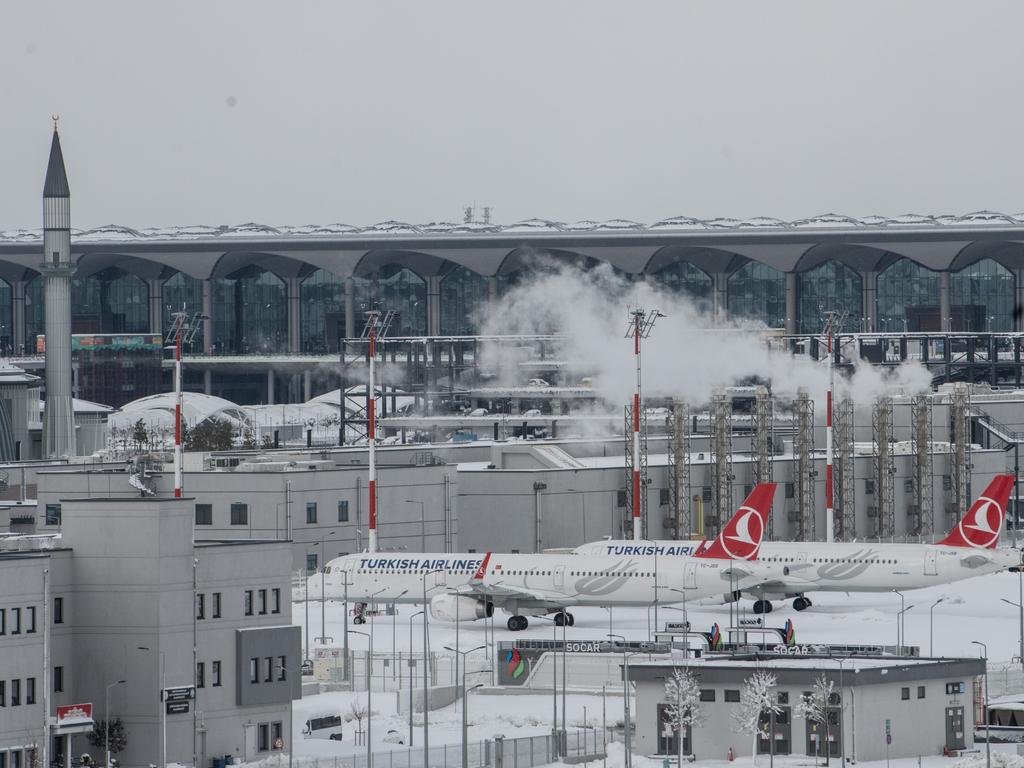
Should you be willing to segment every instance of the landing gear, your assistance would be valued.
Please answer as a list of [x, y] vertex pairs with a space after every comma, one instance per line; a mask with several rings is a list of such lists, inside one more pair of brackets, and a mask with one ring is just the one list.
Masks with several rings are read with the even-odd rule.
[[554, 622], [556, 626], [574, 626], [575, 621], [574, 617], [571, 613], [560, 611], [554, 615]]
[[353, 612], [353, 623], [357, 625], [365, 624], [366, 621], [365, 616], [365, 612], [367, 607], [367, 603], [356, 603]]
[[753, 612], [756, 614], [763, 614], [770, 613], [773, 609], [772, 603], [767, 600], [759, 599], [754, 602], [753, 607]]
[[797, 611], [802, 611], [812, 606], [812, 601], [806, 597], [800, 596], [795, 599], [793, 603], [793, 608]]
[[525, 630], [528, 626], [528, 619], [523, 616], [514, 615], [509, 618], [507, 622], [507, 628], [511, 631], [520, 631]]

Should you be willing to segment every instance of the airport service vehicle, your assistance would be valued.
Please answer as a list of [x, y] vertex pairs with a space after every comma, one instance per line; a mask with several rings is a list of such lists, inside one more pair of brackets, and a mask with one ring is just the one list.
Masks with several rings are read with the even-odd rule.
[[[738, 592], [781, 577], [786, 566], [756, 562], [776, 483], [757, 485], [717, 538], [686, 561], [640, 554], [596, 555], [469, 553], [362, 553], [332, 559], [324, 568], [325, 597], [356, 602], [355, 623], [361, 623], [367, 603], [426, 603], [433, 618], [449, 621], [471, 621], [491, 617], [496, 607], [510, 614], [507, 625], [512, 632], [526, 629], [529, 617], [553, 613], [556, 625], [573, 625], [574, 619], [567, 609], [572, 606], [647, 606], [656, 600], [670, 603]], [[309, 599], [320, 598], [321, 574], [309, 577]]]
[[[1014, 478], [1011, 473], [996, 476], [963, 517], [944, 539], [934, 544], [908, 544], [860, 542], [763, 542], [760, 552], [760, 562], [786, 566], [787, 573], [773, 580], [763, 580], [740, 591], [754, 599], [754, 613], [766, 613], [772, 610], [772, 601], [794, 598], [793, 607], [800, 612], [813, 604], [804, 593], [815, 591], [846, 592], [873, 592], [915, 589], [953, 582], [1021, 566], [1021, 550], [997, 547]], [[582, 545], [573, 551], [586, 557], [601, 554], [618, 556], [658, 554], [669, 559], [697, 556], [707, 544], [702, 541], [658, 541], [638, 543], [628, 540], [606, 540]]]
[[343, 722], [340, 715], [332, 713], [309, 718], [305, 723], [302, 732], [305, 739], [327, 739], [337, 741], [343, 740]]

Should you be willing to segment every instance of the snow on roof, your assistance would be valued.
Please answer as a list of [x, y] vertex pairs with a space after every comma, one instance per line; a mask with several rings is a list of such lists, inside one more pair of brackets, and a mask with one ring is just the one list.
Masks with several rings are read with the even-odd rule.
[[[175, 393], [169, 392], [144, 397], [126, 404], [111, 419], [111, 425], [121, 428], [130, 426], [140, 419], [153, 426], [166, 426], [173, 425], [175, 410]], [[225, 399], [200, 393], [186, 392], [182, 396], [182, 416], [185, 423], [194, 425], [213, 417], [224, 418], [237, 425], [247, 420], [246, 410]]]
[[[1024, 212], [1012, 214], [982, 210], [961, 214], [924, 215], [911, 213], [894, 216], [869, 215], [860, 217], [829, 213], [788, 221], [766, 216], [759, 216], [742, 219], [727, 217], [700, 218], [682, 215], [670, 217], [648, 224], [620, 218], [605, 220], [581, 220], [571, 224], [537, 217], [505, 225], [479, 222], [432, 222], [421, 225], [391, 220], [364, 226], [341, 224], [287, 226], [274, 226], [253, 222], [234, 225], [199, 225], [154, 227], [137, 229], [113, 223], [87, 230], [71, 230], [74, 242], [154, 241], [241, 238], [251, 239], [268, 238], [349, 237], [392, 235], [429, 235], [551, 233], [571, 231], [618, 232], [677, 230], [706, 230], [723, 231], [756, 228], [760, 229], [819, 228], [824, 229], [881, 228], [914, 226], [935, 228], [993, 226], [1016, 227], [1024, 225]], [[0, 243], [38, 242], [42, 237], [41, 229], [0, 230]]]

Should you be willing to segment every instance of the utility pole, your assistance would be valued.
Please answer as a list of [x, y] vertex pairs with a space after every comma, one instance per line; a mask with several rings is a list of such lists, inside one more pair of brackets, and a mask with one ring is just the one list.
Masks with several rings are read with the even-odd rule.
[[644, 471], [645, 457], [641, 448], [642, 390], [642, 371], [641, 342], [649, 336], [657, 319], [666, 316], [656, 309], [647, 310], [637, 307], [629, 310], [630, 319], [626, 338], [633, 338], [633, 344], [636, 373], [636, 386], [633, 394], [632, 413], [632, 471], [630, 481], [630, 486], [632, 493], [632, 539], [637, 540], [644, 538], [643, 525], [643, 498], [645, 494], [644, 481]]

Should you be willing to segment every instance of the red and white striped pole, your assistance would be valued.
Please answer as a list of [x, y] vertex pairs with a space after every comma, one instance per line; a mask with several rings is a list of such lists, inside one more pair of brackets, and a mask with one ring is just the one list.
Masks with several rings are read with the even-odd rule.
[[634, 353], [636, 364], [636, 389], [633, 396], [633, 475], [632, 479], [633, 497], [633, 540], [637, 541], [643, 538], [642, 532], [641, 475], [641, 437], [640, 433], [641, 381], [641, 354], [640, 354], [643, 313], [638, 311], [634, 313], [634, 326], [633, 330], [634, 346]]
[[833, 499], [833, 402], [834, 380], [833, 330], [834, 315], [830, 314], [827, 323], [827, 346], [829, 381], [826, 402], [826, 470], [825, 487], [826, 509], [826, 542], [830, 543], [834, 542], [834, 531], [835, 525]]
[[369, 517], [368, 552], [377, 552], [376, 470], [375, 449], [375, 403], [376, 397], [374, 375], [376, 316], [371, 319], [369, 333], [368, 398], [368, 468], [369, 474], [368, 491], [369, 497], [368, 501]]
[[182, 426], [181, 422], [182, 414], [181, 350], [182, 346], [181, 336], [183, 316], [177, 316], [176, 321], [175, 345], [174, 387], [175, 395], [175, 436], [174, 459], [174, 495], [177, 499], [182, 496], [183, 449], [182, 444]]

